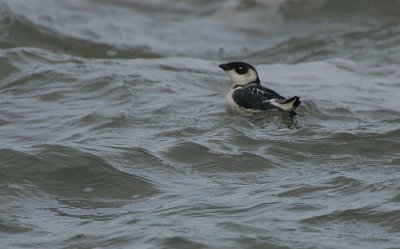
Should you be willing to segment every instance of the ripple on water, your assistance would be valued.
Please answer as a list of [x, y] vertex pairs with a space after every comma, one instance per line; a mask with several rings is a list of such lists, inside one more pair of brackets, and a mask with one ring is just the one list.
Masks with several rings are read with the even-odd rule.
[[[26, 1], [4, 0], [10, 7], [0, 3], [0, 159], [0, 230], [6, 233], [0, 244], [8, 248], [96, 248], [397, 248], [399, 240], [399, 121], [399, 78], [397, 42], [399, 35], [398, 15], [374, 18], [360, 16], [360, 8], [371, 14], [389, 4], [358, 0], [352, 2], [332, 0], [315, 2], [312, 9], [305, 10], [310, 1], [235, 1], [223, 3], [208, 1], [63, 1], [40, 0]], [[230, 86], [229, 80], [216, 65], [233, 57], [246, 57], [255, 64], [265, 85], [287, 96], [300, 95], [303, 102], [293, 120], [273, 112], [260, 116], [244, 116], [227, 113], [224, 108], [224, 95]], [[344, 9], [355, 15], [342, 15]], [[276, 64], [279, 62], [299, 62], [295, 64]], [[235, 15], [233, 22], [225, 12]], [[320, 10], [323, 14], [325, 22], [321, 22]], [[378, 43], [369, 44], [371, 37]]]
[[230, 172], [248, 172], [263, 171], [267, 169], [276, 167], [273, 161], [262, 155], [258, 155], [251, 152], [231, 151], [233, 150], [222, 149], [218, 146], [213, 145], [208, 142], [204, 144], [195, 142], [181, 142], [170, 147], [167, 151], [162, 153], [163, 156], [174, 164], [179, 164], [186, 168], [190, 165], [193, 169], [197, 169], [201, 172], [208, 173], [225, 171]]
[[[3, 159], [2, 172], [3, 177], [2, 182], [14, 185], [31, 183], [47, 194], [53, 195], [57, 198], [81, 198], [89, 200], [100, 199], [131, 199], [134, 195], [147, 196], [157, 193], [157, 190], [151, 183], [140, 177], [122, 172], [95, 155], [83, 152], [69, 147], [55, 145], [44, 145], [39, 148], [39, 152], [34, 154], [4, 149], [0, 151]], [[124, 188], [127, 191], [119, 191]]]

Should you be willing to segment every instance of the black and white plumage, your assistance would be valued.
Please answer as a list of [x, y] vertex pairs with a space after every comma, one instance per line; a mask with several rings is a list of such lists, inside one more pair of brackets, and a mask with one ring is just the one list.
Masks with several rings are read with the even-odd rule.
[[261, 85], [256, 69], [252, 65], [242, 62], [231, 62], [224, 64], [220, 64], [219, 67], [223, 69], [232, 80], [232, 86], [226, 97], [226, 103], [228, 108], [235, 111], [243, 109], [246, 110], [260, 110], [264, 111], [268, 110], [277, 109], [294, 113], [294, 110], [298, 107], [301, 102], [299, 97], [295, 96], [291, 98], [285, 98], [274, 91], [267, 88]]

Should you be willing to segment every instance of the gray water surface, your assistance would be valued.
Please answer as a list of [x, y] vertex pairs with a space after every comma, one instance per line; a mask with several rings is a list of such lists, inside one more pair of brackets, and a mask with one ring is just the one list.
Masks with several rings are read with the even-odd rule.
[[[34, 0], [0, 0], [0, 248], [237, 248], [400, 248], [400, 3], [396, 1], [301, 1], [272, 0], [268, 1], [177, 1]], [[245, 116], [226, 112], [223, 99], [231, 84], [217, 64], [231, 60], [243, 60], [254, 64], [266, 86], [286, 96], [300, 95], [302, 103], [294, 120], [279, 113]]]

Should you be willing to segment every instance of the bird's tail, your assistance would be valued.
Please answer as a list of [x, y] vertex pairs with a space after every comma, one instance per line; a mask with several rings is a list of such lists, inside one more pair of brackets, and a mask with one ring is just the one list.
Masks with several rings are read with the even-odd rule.
[[278, 100], [277, 103], [279, 103], [279, 107], [284, 110], [290, 111], [294, 110], [299, 106], [301, 102], [299, 97], [298, 96], [294, 96], [294, 97], [287, 99]]

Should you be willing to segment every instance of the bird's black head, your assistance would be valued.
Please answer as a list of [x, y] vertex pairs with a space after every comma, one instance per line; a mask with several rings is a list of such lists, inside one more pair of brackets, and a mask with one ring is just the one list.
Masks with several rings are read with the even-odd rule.
[[233, 83], [234, 86], [243, 85], [245, 85], [251, 83], [255, 83], [259, 84], [260, 82], [256, 69], [251, 65], [243, 62], [231, 62], [224, 64], [220, 64], [219, 67], [225, 71], [231, 79]]

